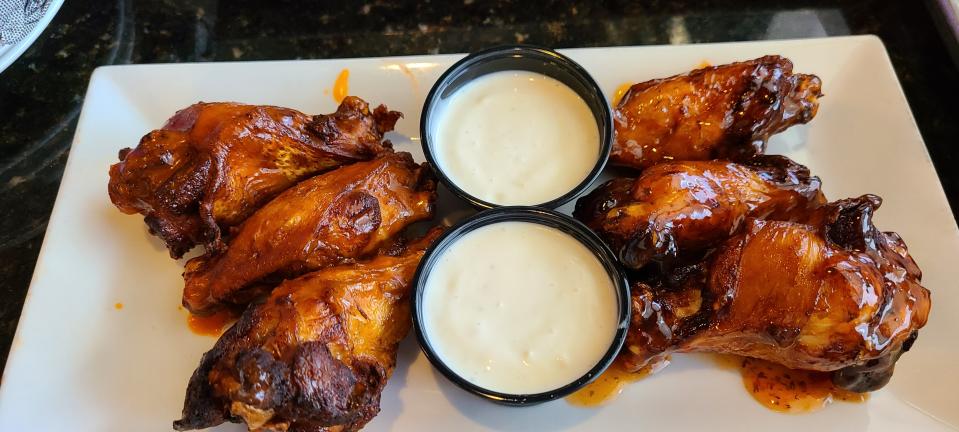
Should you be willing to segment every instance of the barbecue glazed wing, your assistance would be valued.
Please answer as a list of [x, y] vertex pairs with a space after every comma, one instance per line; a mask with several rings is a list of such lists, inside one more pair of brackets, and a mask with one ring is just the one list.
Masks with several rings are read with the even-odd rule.
[[221, 231], [238, 224], [264, 203], [302, 179], [344, 164], [370, 159], [389, 149], [389, 143], [381, 142], [384, 133], [391, 130], [401, 114], [380, 106], [371, 112], [366, 102], [356, 97], [347, 97], [334, 114], [311, 117], [292, 109], [231, 103], [198, 103], [176, 113], [163, 127], [144, 136], [137, 148], [120, 150], [120, 162], [111, 166], [109, 188], [111, 200], [123, 213], [143, 215], [151, 233], [160, 237], [166, 244], [172, 257], [179, 258], [196, 244], [203, 244], [211, 251], [222, 251]]
[[743, 164], [721, 161], [675, 161], [661, 163], [643, 171], [637, 179], [623, 178], [614, 179], [577, 201], [574, 215], [602, 237], [628, 268], [638, 269], [652, 261], [661, 262], [679, 257], [688, 258], [715, 246], [737, 231], [747, 217], [789, 220], [803, 216], [824, 201], [818, 178], [810, 175], [807, 168], [781, 156], [758, 156]]
[[424, 250], [439, 232], [435, 230], [397, 256], [379, 256], [369, 261], [328, 268], [281, 283], [265, 302], [251, 306], [234, 326], [223, 335], [212, 350], [204, 355], [189, 384], [181, 420], [174, 423], [174, 428], [181, 431], [215, 426], [226, 421], [245, 422], [250, 431], [357, 431], [378, 413], [380, 395], [395, 366], [397, 346], [410, 328], [410, 304], [408, 298], [413, 275]]
[[612, 164], [642, 169], [667, 160], [706, 160], [718, 158], [740, 160], [763, 152], [767, 138], [793, 125], [809, 122], [817, 112], [821, 86], [820, 79], [813, 75], [793, 74], [791, 60], [777, 56], [767, 56], [755, 60], [695, 70], [687, 74], [635, 84], [623, 95], [614, 112], [616, 136], [610, 159]]
[[680, 270], [657, 281], [634, 284], [632, 297], [634, 314], [622, 359], [634, 370], [669, 352], [707, 351], [736, 354], [764, 359], [795, 369], [833, 371], [833, 382], [843, 388], [858, 392], [877, 390], [889, 381], [896, 359], [911, 346], [919, 328], [925, 324], [931, 307], [930, 293], [920, 285], [921, 273], [898, 234], [877, 231], [871, 217], [882, 201], [876, 196], [869, 196], [839, 201], [818, 209], [803, 223], [750, 219], [742, 233], [731, 238], [703, 264]]
[[218, 255], [209, 254], [192, 259], [186, 264], [183, 303], [194, 314], [210, 313], [223, 303], [244, 304], [261, 292], [260, 285], [282, 278], [287, 278], [370, 254], [411, 223], [431, 217], [436, 194], [434, 180], [428, 167], [416, 165], [408, 152], [388, 154], [372, 161], [355, 163], [301, 182], [281, 194], [261, 208], [238, 227], [226, 252]]

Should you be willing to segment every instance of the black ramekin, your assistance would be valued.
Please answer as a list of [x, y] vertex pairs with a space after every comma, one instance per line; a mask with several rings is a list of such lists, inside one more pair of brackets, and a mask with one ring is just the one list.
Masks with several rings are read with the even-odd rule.
[[463, 190], [448, 177], [433, 156], [432, 148], [434, 125], [434, 111], [439, 104], [469, 82], [486, 74], [502, 71], [517, 70], [536, 72], [553, 78], [563, 83], [578, 94], [586, 103], [594, 116], [599, 134], [600, 148], [596, 163], [585, 179], [573, 189], [555, 199], [536, 205], [538, 207], [555, 208], [569, 201], [587, 189], [599, 175], [606, 164], [610, 153], [613, 139], [613, 131], [611, 107], [599, 86], [583, 67], [569, 58], [551, 49], [528, 45], [505, 45], [491, 48], [471, 54], [451, 66], [433, 85], [424, 104], [420, 123], [421, 143], [425, 157], [436, 170], [441, 181], [458, 196], [480, 209], [494, 208], [501, 205], [482, 200]]
[[[625, 274], [612, 253], [602, 240], [582, 223], [568, 216], [551, 210], [528, 206], [503, 206], [481, 212], [446, 230], [426, 252], [417, 269], [414, 280], [413, 307], [412, 317], [414, 330], [422, 350], [434, 367], [456, 385], [473, 394], [497, 403], [513, 406], [529, 406], [553, 400], [570, 394], [589, 383], [610, 366], [624, 343], [631, 313], [629, 286]], [[478, 228], [501, 222], [531, 222], [554, 228], [572, 236], [594, 253], [608, 273], [615, 287], [618, 305], [618, 325], [612, 344], [599, 362], [583, 376], [572, 382], [554, 390], [533, 394], [516, 394], [502, 393], [486, 389], [472, 383], [451, 370], [435, 352], [423, 327], [422, 311], [422, 300], [428, 274], [445, 250], [464, 235]], [[503, 244], [502, 248], [509, 248], [510, 244]]]

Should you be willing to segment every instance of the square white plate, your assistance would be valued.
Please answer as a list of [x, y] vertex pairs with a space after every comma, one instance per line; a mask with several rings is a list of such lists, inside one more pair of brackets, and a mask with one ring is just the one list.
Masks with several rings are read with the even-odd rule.
[[[140, 217], [122, 215], [109, 201], [106, 191], [108, 169], [122, 147], [134, 146], [145, 132], [158, 127], [176, 110], [198, 101], [236, 101], [287, 106], [313, 114], [333, 111], [336, 105], [328, 92], [342, 68], [350, 69], [349, 92], [405, 113], [392, 140], [422, 159], [417, 141], [420, 107], [434, 79], [460, 55], [242, 63], [116, 66], [98, 69], [92, 77], [69, 160], [0, 389], [0, 431], [167, 431], [179, 416], [187, 382], [201, 355], [216, 339], [190, 333], [180, 304], [182, 262], [171, 261], [159, 242], [148, 235]], [[795, 127], [774, 139], [769, 151], [791, 156], [823, 178], [827, 195], [834, 199], [875, 192], [886, 200], [876, 219], [880, 229], [899, 231], [925, 273], [924, 284], [934, 293], [931, 319], [912, 350], [899, 363], [893, 381], [864, 404], [837, 403], [811, 415], [784, 415], [762, 408], [743, 388], [739, 375], [694, 355], [677, 355], [669, 368], [630, 387], [613, 403], [597, 408], [578, 408], [561, 401], [524, 409], [495, 406], [458, 390], [433, 371], [410, 337], [399, 352], [399, 365], [382, 398], [382, 411], [367, 430], [611, 430], [629, 427], [644, 430], [933, 430], [959, 427], [959, 337], [959, 264], [959, 232], [882, 43], [875, 37], [840, 38], [707, 45], [577, 49], [564, 51], [588, 69], [609, 95], [620, 85], [688, 71], [705, 61], [717, 64], [775, 53], [791, 57], [798, 71], [816, 73], [823, 79], [825, 95], [818, 116], [807, 126]], [[454, 213], [459, 205], [447, 201], [441, 211]], [[242, 426], [226, 425], [217, 430], [242, 430]]]

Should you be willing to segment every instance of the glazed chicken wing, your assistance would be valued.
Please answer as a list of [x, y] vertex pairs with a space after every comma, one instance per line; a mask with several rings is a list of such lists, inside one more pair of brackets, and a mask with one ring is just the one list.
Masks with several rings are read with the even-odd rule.
[[411, 223], [431, 217], [435, 198], [435, 183], [428, 167], [416, 165], [409, 153], [400, 152], [385, 155], [372, 161], [355, 163], [301, 182], [278, 196], [260, 209], [238, 227], [226, 252], [218, 255], [208, 254], [191, 260], [186, 264], [183, 303], [191, 312], [198, 314], [209, 313], [225, 303], [244, 304], [260, 293], [260, 285], [267, 285], [275, 279], [291, 277], [370, 254]]
[[736, 354], [768, 360], [795, 369], [831, 371], [834, 384], [856, 392], [873, 391], [889, 382], [896, 359], [911, 346], [919, 328], [926, 323], [931, 304], [929, 291], [920, 285], [921, 273], [898, 235], [877, 231], [871, 217], [882, 201], [878, 197], [869, 195], [826, 205], [812, 213], [804, 223], [750, 219], [741, 233], [731, 238], [703, 263], [633, 287], [633, 318], [622, 357], [635, 370], [670, 352], [706, 351]]
[[231, 103], [198, 103], [176, 113], [163, 127], [144, 136], [135, 149], [125, 149], [120, 152], [120, 162], [111, 166], [109, 188], [111, 200], [123, 213], [143, 215], [151, 233], [162, 238], [173, 258], [179, 258], [196, 244], [203, 244], [211, 251], [223, 251], [222, 232], [240, 223], [260, 206], [300, 180], [341, 165], [362, 160], [368, 160], [389, 149], [389, 142], [381, 142], [384, 132], [390, 131], [401, 114], [380, 106], [371, 112], [366, 102], [356, 97], [347, 97], [334, 114], [311, 117], [292, 109]]
[[820, 79], [813, 75], [793, 74], [790, 60], [777, 56], [767, 56], [755, 60], [695, 70], [687, 74], [635, 84], [625, 94], [617, 105], [614, 114], [616, 136], [610, 159], [612, 164], [642, 169], [663, 161], [674, 160], [743, 159], [763, 152], [767, 138], [793, 125], [809, 122], [817, 112], [821, 86]]
[[244, 422], [251, 431], [275, 431], [306, 432], [358, 430], [378, 413], [380, 395], [395, 366], [397, 346], [410, 327], [410, 307], [408, 296], [413, 275], [424, 250], [439, 232], [435, 230], [396, 256], [379, 256], [369, 261], [328, 268], [281, 283], [263, 303], [251, 306], [234, 326], [223, 335], [212, 350], [205, 354], [189, 382], [182, 419], [174, 423], [176, 431], [211, 427], [227, 421]]
[[782, 156], [760, 156], [742, 164], [725, 161], [681, 161], [665, 162], [647, 169], [636, 179], [622, 178], [611, 180], [577, 202], [574, 216], [599, 234], [628, 268], [638, 269], [653, 261], [662, 261], [682, 255], [689, 256], [713, 247], [738, 230], [747, 217], [789, 220], [803, 215], [824, 202], [818, 178], [810, 175], [808, 169]]

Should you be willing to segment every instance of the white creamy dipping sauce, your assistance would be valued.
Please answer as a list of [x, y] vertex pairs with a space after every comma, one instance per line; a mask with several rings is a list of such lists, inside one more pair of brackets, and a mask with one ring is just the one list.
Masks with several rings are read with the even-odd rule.
[[432, 147], [437, 163], [452, 182], [468, 193], [490, 203], [504, 205], [533, 205], [542, 204], [559, 197], [573, 189], [586, 178], [596, 163], [600, 150], [599, 132], [594, 116], [585, 101], [574, 91], [556, 79], [533, 72], [516, 70], [496, 72], [479, 77], [459, 89], [437, 107], [439, 116]]
[[557, 229], [534, 223], [509, 221], [479, 227], [458, 239], [442, 252], [428, 275], [422, 296], [422, 314], [423, 330], [437, 356], [457, 375], [485, 389], [510, 394], [533, 394], [554, 390], [576, 381], [599, 363], [612, 344], [617, 329], [618, 307], [614, 283], [601, 263], [590, 250], [573, 237]]

